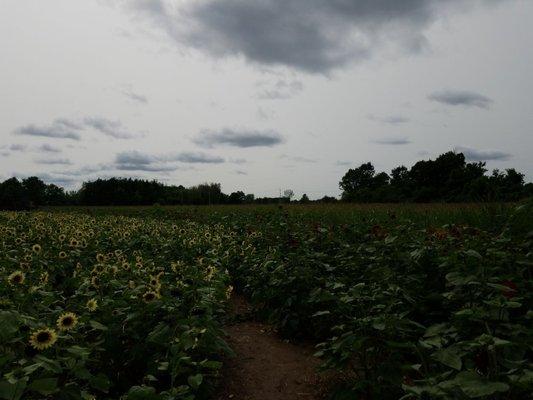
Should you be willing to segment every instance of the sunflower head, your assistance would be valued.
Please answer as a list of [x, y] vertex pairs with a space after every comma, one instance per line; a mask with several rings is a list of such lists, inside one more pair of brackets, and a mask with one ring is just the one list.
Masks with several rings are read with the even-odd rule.
[[24, 283], [25, 279], [25, 274], [21, 271], [15, 271], [8, 276], [8, 282], [12, 285], [21, 285]]
[[40, 245], [38, 244], [34, 244], [32, 247], [33, 252], [35, 252], [37, 254], [41, 253], [42, 249]]
[[86, 307], [90, 312], [94, 312], [98, 308], [98, 304], [96, 299], [91, 299], [86, 302]]
[[67, 257], [67, 255], [65, 251], [60, 251], [59, 256], [59, 258], [63, 259]]
[[52, 346], [57, 340], [57, 334], [54, 329], [47, 328], [43, 328], [33, 332], [30, 337], [29, 344], [34, 348], [38, 350], [43, 350], [48, 348]]
[[99, 254], [96, 255], [96, 259], [98, 263], [102, 263], [104, 262], [106, 258], [105, 255], [99, 253]]
[[75, 313], [69, 312], [68, 312], [61, 314], [57, 321], [57, 326], [61, 331], [65, 331], [73, 329], [77, 324], [78, 322], [78, 318]]
[[161, 298], [160, 297], [159, 293], [158, 293], [154, 291], [148, 291], [143, 294], [143, 301], [146, 303], [150, 303], [157, 299]]

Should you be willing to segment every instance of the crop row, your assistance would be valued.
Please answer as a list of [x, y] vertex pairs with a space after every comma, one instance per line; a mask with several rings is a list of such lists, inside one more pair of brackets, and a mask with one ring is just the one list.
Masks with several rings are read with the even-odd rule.
[[207, 396], [212, 382], [217, 379], [221, 366], [220, 355], [227, 350], [219, 325], [231, 289], [222, 250], [231, 237], [221, 225], [204, 226], [189, 221], [178, 225], [150, 219], [137, 219], [118, 216], [92, 216], [64, 213], [1, 213], [0, 221], [0, 399], [119, 399], [189, 399]]
[[[391, 215], [389, 221], [378, 225], [371, 220], [357, 225], [324, 225], [306, 222], [287, 213], [272, 215], [258, 223], [241, 221], [242, 257], [231, 264], [230, 270], [238, 288], [250, 298], [258, 311], [278, 325], [284, 335], [318, 342], [317, 353], [323, 360], [323, 367], [341, 370], [342, 382], [337, 385], [337, 398], [386, 399], [466, 399], [470, 398], [525, 399], [533, 390], [533, 279], [533, 228], [523, 231], [525, 219], [531, 221], [531, 206], [521, 206], [503, 230], [482, 230], [472, 226], [448, 224], [443, 226], [423, 227], [408, 220]], [[512, 224], [521, 225], [518, 233]]]

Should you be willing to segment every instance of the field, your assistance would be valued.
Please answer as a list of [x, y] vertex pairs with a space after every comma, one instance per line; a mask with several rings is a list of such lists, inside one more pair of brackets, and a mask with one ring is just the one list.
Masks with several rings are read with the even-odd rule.
[[533, 392], [533, 252], [532, 203], [519, 205], [452, 205], [380, 206], [320, 205], [301, 206], [56, 208], [28, 213], [0, 212], [1, 253], [0, 263], [0, 399], [126, 399], [131, 400], [212, 399], [223, 382], [226, 362], [233, 352], [226, 342], [223, 328], [228, 319], [228, 304], [234, 291], [249, 300], [255, 318], [275, 326], [281, 337], [314, 346], [323, 370], [333, 371], [329, 393], [333, 399], [525, 399]]

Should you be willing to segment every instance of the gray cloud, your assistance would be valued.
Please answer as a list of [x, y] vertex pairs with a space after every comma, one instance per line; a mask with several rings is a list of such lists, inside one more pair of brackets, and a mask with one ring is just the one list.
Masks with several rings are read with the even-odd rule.
[[25, 152], [27, 148], [27, 146], [22, 144], [13, 144], [7, 147], [11, 151]]
[[263, 100], [271, 100], [288, 99], [293, 97], [302, 91], [304, 87], [303, 83], [301, 81], [297, 80], [288, 81], [284, 79], [279, 79], [274, 83], [260, 82], [256, 85], [262, 88], [257, 97]]
[[115, 121], [111, 120], [101, 117], [85, 117], [84, 120], [84, 124], [89, 127], [93, 128], [108, 136], [118, 139], [131, 139], [139, 137], [140, 135], [130, 133], [124, 129], [120, 121]]
[[209, 130], [202, 131], [199, 136], [194, 139], [194, 143], [207, 148], [211, 148], [220, 145], [224, 145], [243, 148], [254, 147], [270, 147], [281, 144], [284, 141], [281, 135], [277, 132], [271, 130], [261, 131], [257, 130], [235, 129], [226, 128], [217, 131]]
[[316, 163], [317, 161], [316, 159], [306, 158], [307, 157], [296, 156], [292, 157], [285, 154], [284, 154], [279, 157], [280, 159], [284, 159], [296, 162], [305, 163]]
[[410, 119], [402, 116], [397, 115], [383, 116], [376, 116], [371, 114], [366, 117], [370, 120], [386, 124], [396, 125], [406, 123], [410, 121]]
[[488, 109], [493, 102], [493, 100], [485, 96], [478, 93], [460, 90], [444, 90], [442, 91], [434, 92], [428, 96], [428, 99], [434, 101], [444, 104], [454, 106], [476, 107], [486, 109]]
[[339, 166], [351, 166], [353, 163], [349, 161], [342, 161], [340, 160], [336, 162], [336, 165]]
[[172, 163], [197, 164], [218, 164], [226, 162], [223, 158], [199, 152], [183, 152], [174, 154], [154, 155], [144, 153], [137, 151], [119, 152], [115, 158], [114, 167], [119, 170], [160, 172], [167, 171], [173, 171], [180, 168]]
[[63, 151], [60, 148], [53, 146], [49, 144], [44, 144], [36, 148], [39, 150], [37, 151], [52, 153], [59, 153]]
[[511, 154], [496, 150], [477, 150], [472, 148], [457, 146], [454, 151], [463, 153], [468, 161], [475, 161], [473, 162], [495, 160], [504, 161], [509, 159], [513, 156]]
[[[368, 59], [384, 47], [391, 47], [407, 53], [418, 53], [428, 46], [423, 32], [442, 15], [442, 9], [470, 3], [465, 0], [267, 0], [258, 1], [236, 0], [202, 0], [187, 2], [180, 7], [167, 7], [162, 0], [137, 0], [126, 3], [138, 13], [149, 18], [178, 44], [195, 48], [215, 57], [240, 56], [251, 62], [263, 65], [285, 66], [313, 73], [326, 73], [351, 62]], [[481, 3], [492, 3], [505, 0], [482, 0]]]
[[55, 120], [52, 125], [46, 126], [37, 126], [32, 124], [28, 125], [18, 128], [13, 133], [19, 135], [35, 136], [64, 139], [80, 140], [81, 136], [75, 130], [80, 128], [74, 128], [65, 124], [66, 120]]
[[[13, 132], [18, 135], [39, 136], [53, 138], [61, 138], [66, 139], [81, 140], [80, 131], [86, 128], [92, 128], [108, 136], [118, 139], [134, 139], [142, 136], [142, 135], [130, 133], [125, 129], [120, 121], [115, 121], [107, 119], [103, 117], [85, 117], [82, 122], [73, 121], [63, 118], [55, 119], [51, 125], [47, 126], [36, 126], [32, 124], [18, 128]], [[50, 151], [45, 149], [46, 146], [50, 149], [49, 145], [43, 145], [43, 151]]]
[[183, 152], [167, 158], [167, 160], [172, 161], [176, 161], [184, 163], [199, 163], [218, 164], [226, 162], [223, 158], [216, 156], [212, 156], [204, 153], [198, 152]]
[[383, 138], [375, 140], [373, 142], [378, 144], [389, 145], [403, 145], [411, 143], [411, 141], [407, 138], [404, 137], [400, 138]]
[[133, 164], [116, 164], [115, 167], [117, 170], [128, 171], [135, 171], [158, 172], [170, 172], [175, 171], [179, 168], [177, 166], [167, 165], [155, 165]]
[[39, 164], [50, 165], [72, 165], [72, 163], [69, 159], [63, 158], [53, 158], [51, 159], [35, 159], [34, 162]]
[[146, 104], [148, 103], [148, 100], [146, 96], [136, 93], [133, 92], [129, 90], [123, 90], [122, 93], [124, 95], [130, 99], [134, 101], [139, 103]]

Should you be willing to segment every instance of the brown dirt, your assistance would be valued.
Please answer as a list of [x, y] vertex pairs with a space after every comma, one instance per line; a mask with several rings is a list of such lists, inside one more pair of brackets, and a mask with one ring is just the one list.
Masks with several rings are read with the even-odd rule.
[[271, 326], [249, 320], [238, 322], [245, 319], [250, 310], [248, 305], [242, 297], [237, 295], [232, 298], [233, 312], [236, 322], [224, 328], [228, 335], [227, 342], [234, 352], [236, 356], [227, 360], [222, 390], [216, 398], [218, 400], [232, 399], [237, 400], [318, 400], [321, 389], [321, 377], [315, 372], [319, 362], [313, 355], [313, 348], [303, 347], [292, 344], [279, 338], [273, 330]]

